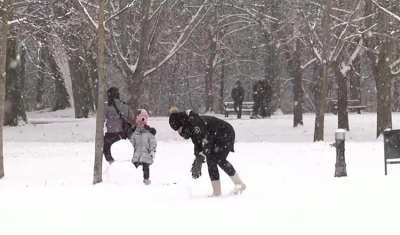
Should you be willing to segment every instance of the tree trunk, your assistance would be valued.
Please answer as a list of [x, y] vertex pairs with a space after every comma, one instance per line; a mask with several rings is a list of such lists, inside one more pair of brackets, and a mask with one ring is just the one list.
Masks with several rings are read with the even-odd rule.
[[342, 74], [341, 69], [339, 62], [336, 61], [332, 66], [333, 66], [337, 81], [338, 88], [337, 93], [338, 91], [337, 95], [338, 103], [337, 101], [338, 109], [338, 129], [343, 129], [349, 131], [349, 120], [348, 115], [347, 94], [348, 96], [347, 87], [347, 78], [346, 76]]
[[205, 73], [205, 90], [206, 100], [205, 98], [206, 103], [205, 104], [206, 108], [206, 112], [213, 112], [214, 103], [213, 100], [213, 91], [212, 87], [213, 83], [213, 79], [214, 65], [217, 54], [217, 41], [215, 37], [217, 37], [215, 35], [211, 35], [211, 41], [210, 46], [209, 48], [210, 52], [206, 66]]
[[390, 66], [390, 60], [386, 58], [391, 58], [391, 43], [388, 38], [387, 41], [383, 41], [380, 46], [380, 50], [379, 57], [376, 70], [378, 74], [375, 78], [377, 90], [377, 131], [376, 136], [377, 138], [382, 134], [384, 130], [388, 128], [392, 128], [392, 123], [391, 100], [391, 84], [392, 76]]
[[[366, 27], [370, 29], [373, 24], [379, 23], [377, 28], [379, 35], [372, 37], [368, 36], [373, 32], [366, 32], [364, 36], [366, 47], [372, 50], [379, 48], [378, 56], [372, 53], [367, 52], [376, 85], [377, 93], [377, 118], [376, 137], [378, 138], [386, 128], [392, 128], [391, 94], [391, 88], [392, 76], [390, 66], [392, 55], [392, 41], [390, 36], [387, 36], [390, 28], [389, 18], [380, 10], [375, 19], [375, 22], [373, 18], [366, 18]], [[373, 3], [370, 1], [366, 1], [364, 12], [365, 16], [370, 16], [373, 12]], [[385, 9], [391, 4], [387, 1], [382, 1], [380, 3]]]
[[393, 87], [394, 91], [393, 92], [393, 101], [392, 110], [396, 112], [399, 112], [400, 110], [400, 83], [397, 79], [395, 82], [394, 80]]
[[2, 26], [1, 31], [2, 40], [0, 51], [0, 179], [4, 177], [4, 158], [3, 153], [4, 155], [3, 148], [3, 128], [4, 116], [5, 98], [6, 76], [6, 63], [7, 55], [8, 33], [8, 24], [10, 0], [3, 0]]
[[25, 106], [26, 108], [25, 99], [25, 79], [26, 73], [25, 75], [26, 65], [26, 49], [25, 47], [21, 45], [20, 50], [20, 65], [18, 73], [17, 89], [20, 91], [20, 95], [16, 98], [19, 105], [18, 106], [19, 108], [18, 113], [24, 122], [27, 122], [27, 118], [26, 111]]
[[[49, 51], [48, 56], [48, 60], [49, 66], [51, 73], [51, 75], [54, 80], [55, 88], [55, 102], [52, 111], [62, 110], [66, 108], [71, 107], [71, 105], [69, 101], [69, 95], [67, 89], [66, 89], [64, 80], [60, 69], [57, 63], [53, 54]], [[45, 47], [49, 48], [47, 44], [46, 43]]]
[[[24, 68], [21, 69], [21, 61], [18, 57], [18, 48], [17, 43], [14, 37], [8, 39], [7, 64], [7, 69], [6, 80], [8, 81], [6, 84], [6, 89], [4, 121], [3, 125], [10, 126], [17, 126], [20, 120], [26, 121], [26, 115], [24, 102], [23, 97], [23, 84], [21, 84], [23, 80], [21, 77], [25, 74]], [[19, 73], [23, 71], [23, 74]]]
[[104, 128], [105, 100], [106, 96], [105, 85], [105, 40], [104, 17], [104, 6], [105, 0], [99, 0], [98, 27], [98, 32], [97, 30], [98, 38], [98, 79], [99, 77], [98, 86], [98, 100], [96, 118], [96, 126], [95, 149], [95, 158], [94, 167], [93, 184], [96, 184], [102, 182], [102, 173], [103, 151], [104, 137], [103, 139]]
[[45, 61], [47, 60], [48, 56], [48, 51], [46, 47], [43, 43], [39, 50], [38, 63], [39, 61], [39, 71], [37, 76], [38, 80], [36, 86], [36, 101], [35, 110], [42, 110], [44, 107], [44, 102], [43, 104], [42, 99], [44, 92], [44, 86], [46, 70], [46, 66]]
[[224, 111], [224, 99], [225, 81], [225, 66], [226, 62], [223, 52], [222, 54], [222, 59], [221, 70], [220, 85], [219, 92], [220, 98], [220, 102], [219, 106], [222, 114]]
[[317, 91], [316, 110], [315, 125], [314, 136], [314, 142], [319, 141], [324, 141], [324, 118], [326, 98], [326, 82], [328, 78], [329, 72], [329, 55], [328, 51], [329, 49], [330, 29], [330, 14], [332, 6], [332, 0], [325, 0], [325, 4], [326, 8], [324, 11], [323, 20], [322, 18], [323, 26], [323, 42], [322, 61], [322, 73], [319, 79], [317, 84], [317, 88], [316, 93]]
[[300, 125], [304, 125], [303, 122], [303, 107], [304, 91], [302, 85], [302, 79], [301, 58], [301, 47], [302, 43], [299, 39], [295, 39], [295, 49], [293, 57], [293, 72], [294, 82], [293, 86], [294, 104], [294, 108], [293, 127], [297, 127], [300, 123]]
[[[122, 55], [126, 58], [127, 58], [128, 63], [131, 63], [131, 56], [128, 52], [129, 44], [132, 41], [131, 38], [129, 31], [127, 27], [130, 26], [130, 21], [131, 23], [132, 19], [130, 16], [130, 12], [129, 11], [125, 11], [119, 15], [119, 19], [118, 21], [120, 36], [119, 35], [120, 41], [120, 46]], [[128, 0], [119, 0], [119, 8], [120, 10], [127, 6], [132, 1]]]
[[79, 35], [69, 34], [67, 42], [68, 48], [67, 52], [68, 58], [68, 62], [72, 84], [74, 100], [75, 118], [87, 118], [90, 112], [94, 107], [93, 103], [92, 94], [90, 83], [90, 79], [88, 79], [88, 70], [86, 64], [82, 58], [85, 58], [82, 42], [83, 39]]
[[130, 97], [128, 103], [133, 110], [137, 110], [139, 107], [139, 102], [143, 92], [144, 68], [145, 63], [147, 58], [147, 54], [148, 50], [147, 49], [150, 26], [148, 19], [149, 17], [151, 5], [151, 1], [145, 0], [141, 0], [141, 15], [140, 19], [142, 19], [141, 24], [141, 30], [139, 42], [138, 56], [136, 64], [137, 65], [135, 71], [129, 75], [128, 80], [128, 89], [130, 93]]
[[[281, 87], [279, 75], [280, 70], [281, 66], [280, 61], [280, 50], [279, 52], [280, 45], [278, 32], [279, 28], [279, 22], [275, 21], [270, 24], [270, 28], [264, 29], [263, 35], [265, 39], [266, 51], [267, 54], [265, 62], [264, 62], [266, 78], [270, 83], [268, 83], [272, 86], [273, 92], [272, 97], [270, 105], [270, 109], [269, 113], [275, 113], [276, 110], [280, 109], [281, 97]], [[271, 16], [278, 19], [281, 18], [281, 8], [282, 0], [271, 0], [267, 7], [270, 12]]]
[[357, 56], [353, 62], [353, 64], [352, 68], [349, 72], [350, 84], [350, 99], [353, 100], [360, 100], [361, 102], [361, 75], [360, 77], [361, 71], [361, 60], [360, 56]]
[[98, 97], [98, 80], [97, 62], [97, 58], [94, 58], [92, 54], [93, 52], [90, 51], [87, 56], [87, 64], [89, 72], [89, 76], [91, 80], [92, 100], [94, 101], [92, 101], [95, 107], [93, 107], [93, 111], [96, 111], [97, 109]]

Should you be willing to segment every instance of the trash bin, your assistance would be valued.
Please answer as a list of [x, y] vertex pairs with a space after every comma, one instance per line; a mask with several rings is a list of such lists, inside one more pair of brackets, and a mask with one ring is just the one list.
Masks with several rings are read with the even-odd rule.
[[384, 136], [384, 163], [385, 175], [387, 175], [387, 165], [390, 164], [400, 164], [400, 130], [398, 130], [386, 129], [383, 134]]

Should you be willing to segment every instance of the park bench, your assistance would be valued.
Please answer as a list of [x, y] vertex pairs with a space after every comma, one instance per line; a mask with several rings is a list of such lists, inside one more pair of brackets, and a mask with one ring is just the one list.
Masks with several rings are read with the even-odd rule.
[[[251, 114], [253, 110], [254, 104], [254, 102], [243, 102], [242, 105], [242, 114], [249, 113], [247, 114]], [[234, 108], [233, 109], [234, 102], [224, 102], [224, 109], [225, 117], [229, 117], [229, 113], [235, 113]]]
[[400, 130], [395, 130], [388, 129], [383, 132], [384, 137], [384, 170], [386, 176], [387, 174], [387, 165], [390, 164], [400, 164]]
[[[348, 111], [353, 112], [357, 112], [357, 114], [361, 114], [361, 110], [365, 109], [367, 107], [362, 105], [360, 100], [347, 100], [347, 106]], [[331, 112], [336, 115], [337, 115], [338, 111], [338, 101], [336, 100], [332, 100], [331, 107], [332, 108]]]

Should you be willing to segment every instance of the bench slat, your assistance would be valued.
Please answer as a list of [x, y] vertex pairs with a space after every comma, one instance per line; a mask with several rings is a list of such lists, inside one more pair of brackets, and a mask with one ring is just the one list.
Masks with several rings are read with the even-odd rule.
[[367, 107], [365, 106], [348, 106], [348, 108], [361, 109], [363, 109]]

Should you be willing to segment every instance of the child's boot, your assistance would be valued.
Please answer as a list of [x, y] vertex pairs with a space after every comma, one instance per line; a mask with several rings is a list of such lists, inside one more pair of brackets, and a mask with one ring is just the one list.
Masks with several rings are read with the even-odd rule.
[[152, 182], [148, 179], [144, 179], [143, 182], [145, 185], [150, 185], [151, 183]]

